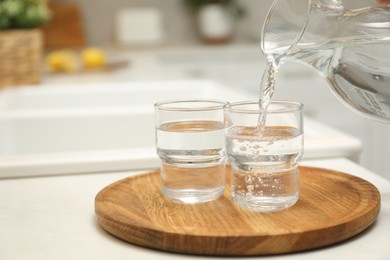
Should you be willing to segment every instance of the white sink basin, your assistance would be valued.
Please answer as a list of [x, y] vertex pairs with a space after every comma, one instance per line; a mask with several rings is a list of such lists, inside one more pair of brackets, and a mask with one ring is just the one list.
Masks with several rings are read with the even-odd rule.
[[209, 98], [218, 99], [231, 98], [238, 100], [245, 97], [237, 91], [232, 91], [213, 82], [204, 80], [190, 81], [156, 82], [122, 83], [106, 84], [87, 86], [89, 85], [68, 85], [44, 87], [29, 87], [4, 91], [0, 97], [0, 109], [11, 111], [26, 111], [30, 112], [43, 111], [63, 111], [93, 109], [121, 109], [125, 108], [129, 109], [138, 106], [147, 106], [152, 109], [155, 102], [167, 99], [198, 98]]
[[158, 160], [154, 156], [154, 132], [153, 109], [135, 109], [128, 111], [101, 113], [97, 111], [92, 111], [88, 113], [73, 113], [59, 115], [55, 113], [45, 113], [36, 114], [30, 113], [26, 115], [13, 113], [0, 117], [0, 170], [0, 178], [11, 177], [91, 172], [148, 168], [157, 167]]
[[[0, 93], [0, 178], [46, 175], [157, 168], [159, 164], [159, 160], [155, 153], [154, 120], [154, 103], [162, 100], [184, 98], [208, 98], [235, 101], [253, 98], [231, 90], [210, 81], [177, 81], [179, 82], [151, 83], [112, 84], [108, 86], [71, 86], [32, 88], [22, 88]], [[306, 119], [305, 132], [305, 158], [332, 157], [336, 156], [353, 157], [360, 152], [360, 142], [349, 136]]]
[[46, 113], [34, 114], [30, 113], [26, 115], [11, 113], [0, 118], [0, 141], [2, 144], [0, 147], [0, 156], [22, 156], [26, 155], [71, 152], [76, 152], [90, 150], [104, 150], [136, 148], [154, 145], [154, 138], [143, 138], [144, 136], [153, 137], [154, 132], [153, 117], [152, 110], [139, 108], [133, 110], [113, 112], [94, 111], [89, 113], [71, 113], [59, 115], [56, 113]]
[[117, 83], [109, 85], [79, 86], [31, 87], [12, 89], [0, 93], [0, 178], [54, 174], [61, 174], [151, 168], [158, 167], [159, 161], [155, 154], [154, 141], [154, 109], [153, 104], [160, 100], [187, 98], [206, 98], [238, 101], [249, 98], [209, 81], [191, 81], [126, 83]]

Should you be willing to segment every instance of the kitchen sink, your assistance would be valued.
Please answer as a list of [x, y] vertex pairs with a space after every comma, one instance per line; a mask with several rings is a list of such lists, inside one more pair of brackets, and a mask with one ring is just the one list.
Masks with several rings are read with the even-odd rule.
[[[0, 92], [0, 178], [65, 174], [158, 168], [159, 160], [155, 153], [154, 120], [154, 103], [161, 100], [185, 98], [208, 98], [235, 101], [253, 98], [210, 81], [202, 80], [191, 80], [187, 81], [124, 83], [103, 85], [36, 87], [24, 87]], [[360, 151], [360, 143], [357, 139], [306, 118], [305, 125], [305, 158], [342, 157], [356, 158]]]
[[89, 109], [98, 110], [110, 109], [113, 110], [132, 109], [139, 106], [148, 107], [152, 109], [155, 102], [168, 99], [196, 98], [229, 99], [237, 100], [248, 97], [236, 91], [233, 91], [216, 83], [205, 80], [199, 80], [187, 81], [165, 82], [151, 82], [100, 84], [88, 85], [59, 85], [47, 87], [29, 87], [6, 91], [0, 96], [0, 110], [14, 111], [43, 112], [51, 111], [64, 112], [87, 110]]
[[0, 177], [29, 176], [33, 175], [62, 174], [82, 172], [89, 172], [157, 167], [157, 161], [154, 155], [154, 131], [153, 110], [138, 108], [138, 109], [116, 112], [93, 111], [81, 113], [63, 113], [59, 116], [57, 112], [49, 113], [29, 113], [25, 115], [21, 113], [12, 113], [0, 117], [0, 173]]
[[153, 104], [161, 100], [206, 98], [238, 101], [250, 98], [211, 81], [203, 80], [188, 81], [123, 83], [84, 85], [68, 85], [45, 87], [25, 87], [7, 90], [0, 93], [0, 178], [58, 174], [152, 168], [158, 167], [159, 161], [155, 154], [154, 141], [154, 109]]

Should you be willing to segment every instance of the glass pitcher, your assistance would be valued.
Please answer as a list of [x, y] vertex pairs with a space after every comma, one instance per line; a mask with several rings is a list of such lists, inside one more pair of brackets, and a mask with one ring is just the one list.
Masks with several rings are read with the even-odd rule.
[[349, 10], [344, 7], [341, 0], [275, 0], [264, 23], [262, 35], [262, 50], [269, 62], [279, 65], [288, 61], [302, 62], [311, 66], [327, 79], [333, 91], [342, 102], [355, 111], [369, 118], [384, 122], [390, 123], [390, 5], [380, 5], [354, 10]]

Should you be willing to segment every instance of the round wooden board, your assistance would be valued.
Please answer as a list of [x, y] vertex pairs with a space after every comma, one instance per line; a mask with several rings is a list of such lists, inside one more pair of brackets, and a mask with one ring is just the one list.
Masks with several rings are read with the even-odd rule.
[[[288, 253], [322, 247], [345, 240], [361, 232], [374, 222], [380, 210], [380, 194], [376, 187], [364, 180], [344, 173], [317, 168], [300, 167], [301, 181], [301, 194], [298, 203], [288, 209], [271, 213], [260, 213], [247, 211], [236, 206], [231, 199], [229, 185], [222, 197], [215, 201], [199, 204], [178, 204], [164, 197], [160, 191], [160, 180], [158, 171], [127, 178], [108, 186], [98, 193], [95, 199], [95, 209], [98, 221], [105, 230], [116, 237], [137, 245], [169, 251], [193, 254], [216, 255], [254, 255]], [[229, 184], [229, 169], [227, 170], [227, 176]]]

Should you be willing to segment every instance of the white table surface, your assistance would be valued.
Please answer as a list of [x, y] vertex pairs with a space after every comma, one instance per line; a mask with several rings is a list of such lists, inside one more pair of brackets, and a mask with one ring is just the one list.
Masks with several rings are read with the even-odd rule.
[[[114, 238], [101, 229], [94, 215], [94, 197], [103, 188], [113, 182], [140, 172], [122, 172], [118, 173], [102, 173], [66, 176], [39, 177], [33, 178], [7, 179], [0, 180], [0, 260], [17, 259], [57, 259], [145, 259], [210, 259], [214, 257], [185, 255], [153, 250], [133, 245]], [[304, 164], [335, 169], [350, 173], [365, 179], [377, 186], [382, 196], [382, 206], [380, 214], [375, 224], [367, 230], [358, 236], [340, 244], [306, 252], [277, 256], [255, 257], [250, 259], [297, 259], [301, 260], [310, 259], [390, 259], [390, 182], [377, 175], [362, 168], [349, 160], [340, 158], [305, 162]]]

